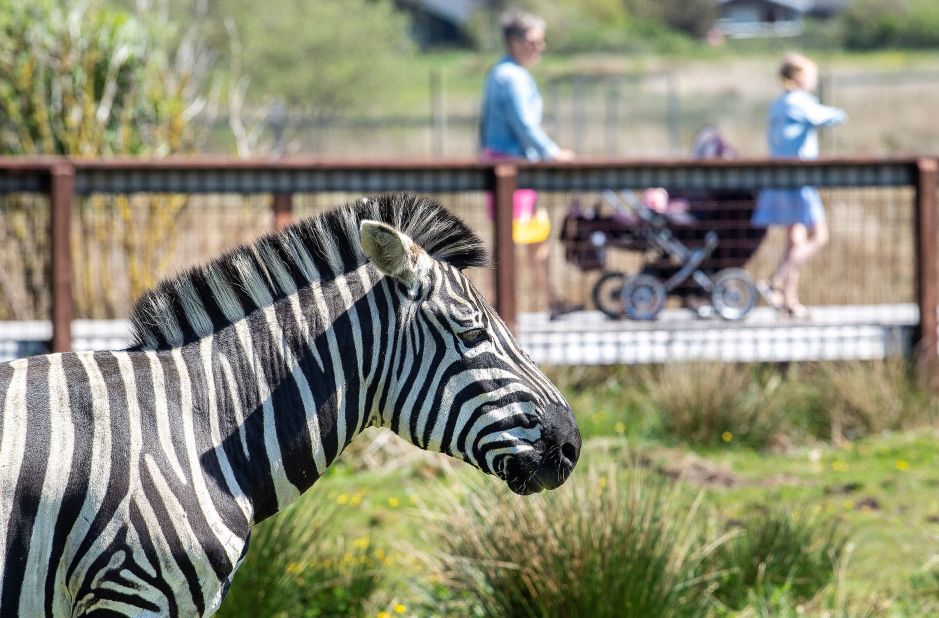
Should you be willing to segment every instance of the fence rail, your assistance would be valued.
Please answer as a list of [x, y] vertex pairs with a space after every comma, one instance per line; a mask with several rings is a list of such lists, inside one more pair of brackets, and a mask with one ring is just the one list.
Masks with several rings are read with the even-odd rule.
[[[301, 159], [235, 160], [226, 158], [130, 159], [0, 158], [0, 195], [39, 194], [49, 197], [49, 282], [51, 293], [52, 351], [65, 351], [71, 347], [71, 325], [75, 317], [73, 223], [76, 204], [90, 196], [150, 194], [217, 194], [270, 195], [271, 228], [278, 229], [291, 220], [297, 194], [345, 193], [358, 195], [394, 191], [483, 195], [494, 194], [495, 215], [490, 230], [496, 265], [492, 289], [496, 308], [514, 328], [519, 312], [516, 248], [512, 240], [512, 195], [516, 188], [532, 188], [550, 195], [598, 193], [611, 188], [667, 187], [674, 192], [790, 188], [810, 185], [834, 191], [902, 189], [899, 200], [912, 200], [913, 204], [874, 205], [866, 216], [886, 216], [891, 208], [910, 212], [910, 235], [899, 240], [912, 246], [912, 293], [919, 313], [913, 336], [926, 361], [936, 357], [937, 266], [936, 261], [936, 161], [929, 158], [878, 159], [842, 158], [808, 162], [773, 160], [696, 161], [686, 160], [643, 161], [603, 159], [579, 161], [571, 164], [490, 163], [468, 160], [420, 162]], [[859, 198], [846, 199], [848, 212], [860, 212]]]

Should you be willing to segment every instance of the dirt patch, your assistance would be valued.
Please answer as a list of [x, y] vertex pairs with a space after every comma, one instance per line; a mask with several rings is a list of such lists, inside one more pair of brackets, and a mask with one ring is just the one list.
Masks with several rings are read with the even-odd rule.
[[881, 508], [880, 502], [875, 498], [871, 496], [860, 498], [855, 504], [855, 509], [863, 511], [879, 511]]
[[659, 466], [660, 471], [666, 476], [698, 486], [731, 488], [741, 485], [741, 479], [726, 466], [691, 454], [685, 454], [674, 461], [670, 461]]

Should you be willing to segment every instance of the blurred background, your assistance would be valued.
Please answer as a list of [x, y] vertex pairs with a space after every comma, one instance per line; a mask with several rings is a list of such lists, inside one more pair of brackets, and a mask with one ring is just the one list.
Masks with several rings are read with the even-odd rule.
[[[608, 318], [594, 304], [594, 290], [606, 272], [634, 273], [646, 267], [647, 253], [609, 250], [600, 269], [574, 260], [559, 234], [573, 208], [609, 209], [603, 190], [562, 185], [541, 195], [553, 226], [550, 277], [566, 296], [590, 310], [549, 322], [520, 251], [515, 275], [520, 339], [570, 399], [585, 438], [584, 461], [567, 486], [549, 495], [519, 500], [449, 459], [422, 453], [386, 433], [368, 432], [291, 512], [260, 525], [222, 616], [924, 616], [939, 613], [939, 441], [939, 409], [913, 333], [924, 322], [918, 304], [923, 263], [918, 208], [930, 203], [906, 164], [939, 151], [939, 2], [929, 0], [264, 0], [0, 0], [0, 155], [72, 155], [85, 162], [128, 155], [157, 159], [193, 154], [270, 161], [312, 158], [343, 162], [431, 162], [460, 165], [476, 159], [480, 95], [487, 70], [503, 53], [498, 17], [511, 5], [537, 13], [547, 21], [547, 52], [533, 71], [544, 97], [546, 132], [587, 161], [639, 161], [638, 179], [690, 161], [694, 135], [713, 124], [742, 160], [764, 159], [766, 108], [780, 90], [777, 69], [784, 53], [798, 49], [821, 66], [819, 98], [848, 112], [848, 125], [820, 133], [822, 154], [860, 162], [818, 175], [833, 240], [803, 272], [803, 298], [816, 317], [806, 324], [781, 321], [764, 306], [740, 323], [694, 314], [680, 298], [669, 298], [665, 319], [641, 322]], [[249, 186], [187, 191], [134, 190], [146, 173], [98, 171], [105, 190], [78, 190], [70, 215], [75, 349], [107, 349], [126, 344], [126, 318], [135, 298], [162, 278], [266, 232], [272, 228], [272, 191]], [[0, 360], [48, 351], [51, 328], [51, 207], [44, 188], [1, 177], [0, 187]], [[743, 192], [717, 199], [712, 190], [728, 176], [712, 171], [695, 177], [699, 194], [673, 193], [735, 215], [711, 221], [722, 241], [720, 266], [742, 267], [755, 278], [768, 276], [786, 242], [778, 229], [755, 239], [747, 229], [755, 195], [768, 181], [757, 172], [737, 170]], [[444, 176], [432, 194], [467, 220], [492, 245], [493, 229], [483, 189], [461, 190]], [[353, 189], [291, 193], [292, 216], [309, 216], [362, 195]], [[482, 270], [470, 276], [489, 297], [494, 295], [493, 274]], [[632, 193], [648, 187], [639, 181], [607, 188]]]

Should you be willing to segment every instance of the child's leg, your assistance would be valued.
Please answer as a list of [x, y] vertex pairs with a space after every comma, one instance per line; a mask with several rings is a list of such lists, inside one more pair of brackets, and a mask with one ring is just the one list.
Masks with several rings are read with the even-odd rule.
[[786, 254], [774, 278], [774, 284], [780, 283], [785, 299], [785, 304], [790, 307], [796, 307], [800, 305], [798, 298], [798, 289], [799, 277], [801, 269], [812, 256], [828, 242], [829, 235], [826, 222], [822, 221], [809, 228], [801, 224], [790, 226], [787, 241], [787, 249]]

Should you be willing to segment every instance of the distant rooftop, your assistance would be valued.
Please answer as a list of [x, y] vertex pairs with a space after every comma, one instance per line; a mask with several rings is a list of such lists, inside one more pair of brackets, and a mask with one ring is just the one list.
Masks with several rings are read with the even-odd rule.
[[824, 18], [831, 18], [847, 6], [849, 0], [717, 0], [720, 7], [720, 17], [715, 24], [716, 28], [727, 36], [737, 38], [796, 36], [802, 32], [805, 17]]

